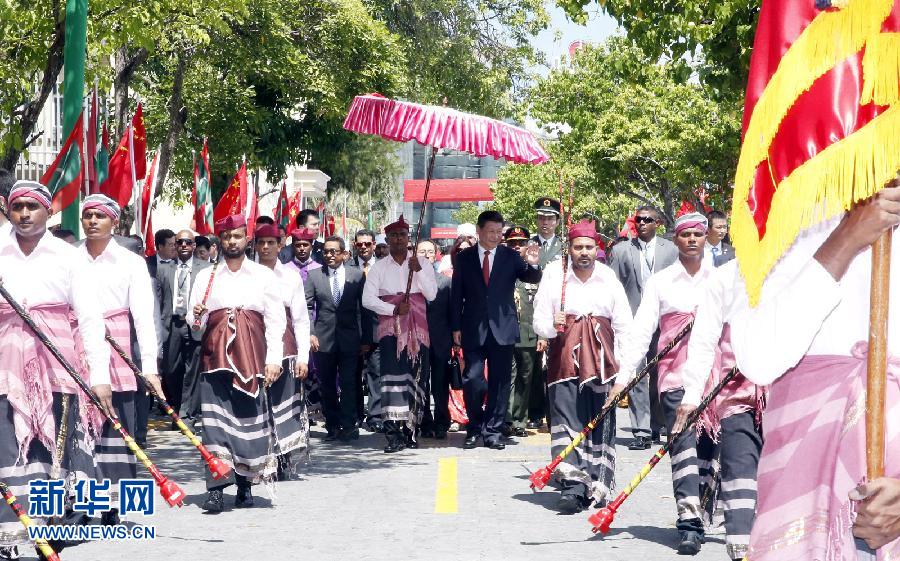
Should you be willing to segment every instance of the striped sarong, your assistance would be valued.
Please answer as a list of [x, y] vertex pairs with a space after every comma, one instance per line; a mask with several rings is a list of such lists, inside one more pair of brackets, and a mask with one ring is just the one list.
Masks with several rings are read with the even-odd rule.
[[[767, 408], [763, 420], [765, 441], [759, 463], [757, 517], [751, 534], [749, 557], [755, 561], [769, 561], [789, 559], [850, 561], [857, 559], [857, 547], [851, 532], [856, 507], [848, 498], [849, 492], [866, 480], [865, 410], [867, 345], [861, 341], [853, 347], [851, 356], [807, 356], [770, 386]], [[885, 477], [900, 478], [900, 359], [889, 357], [886, 393]], [[900, 558], [900, 538], [877, 550], [878, 560]]]
[[[98, 479], [109, 479], [113, 484], [110, 494], [114, 503], [118, 500], [118, 481], [122, 479], [132, 479], [137, 477], [137, 464], [135, 458], [118, 431], [114, 430], [111, 422], [107, 421], [103, 424], [101, 433], [95, 442], [94, 455]], [[112, 399], [119, 421], [128, 433], [134, 435], [136, 426], [136, 391], [113, 391]]]
[[[600, 426], [596, 427], [582, 443], [570, 453], [557, 469], [555, 476], [560, 485], [564, 488], [573, 484], [583, 484], [593, 499], [598, 501], [608, 497], [615, 487], [615, 434], [616, 430], [615, 415], [608, 415]], [[548, 389], [551, 414], [551, 456], [555, 457], [567, 447], [586, 424], [601, 410], [607, 398], [610, 384], [601, 384], [595, 379], [581, 384], [576, 377], [550, 385]]]
[[[415, 387], [415, 369], [421, 368], [427, 359], [428, 347], [419, 345], [419, 352], [416, 360], [411, 360], [407, 349], [398, 356], [397, 351], [397, 338], [393, 336], [385, 336], [379, 341], [380, 355], [380, 372], [379, 381], [381, 385], [381, 417], [383, 421], [396, 421], [409, 422], [418, 427], [422, 420], [426, 378], [420, 375], [418, 387]], [[415, 408], [417, 416], [414, 420], [412, 410], [416, 399], [419, 405]]]
[[294, 377], [294, 358], [284, 358], [282, 374], [267, 390], [269, 401], [269, 414], [274, 427], [274, 452], [280, 456], [288, 455], [287, 462], [291, 472], [297, 464], [308, 457], [309, 451], [309, 435], [308, 414], [302, 382]]

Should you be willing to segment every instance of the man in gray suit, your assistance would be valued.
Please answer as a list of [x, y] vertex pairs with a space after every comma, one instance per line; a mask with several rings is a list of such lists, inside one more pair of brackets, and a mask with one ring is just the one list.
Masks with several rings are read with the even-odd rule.
[[346, 247], [342, 237], [330, 236], [325, 239], [323, 254], [326, 266], [310, 272], [304, 285], [307, 303], [311, 318], [311, 345], [321, 385], [322, 401], [327, 433], [326, 440], [331, 441], [338, 439], [345, 441], [357, 439], [359, 435], [357, 424], [357, 365], [361, 354], [367, 353], [372, 339], [372, 322], [362, 320], [361, 296], [366, 281], [362, 270], [356, 267], [344, 267], [343, 258]]
[[[642, 206], [637, 209], [635, 220], [639, 237], [616, 244], [611, 251], [608, 264], [616, 273], [625, 290], [633, 313], [635, 313], [640, 303], [646, 281], [652, 274], [661, 270], [674, 263], [678, 256], [678, 250], [672, 242], [656, 235], [657, 228], [663, 224], [658, 210], [651, 206]], [[652, 439], [659, 439], [659, 429], [665, 425], [658, 399], [658, 393], [656, 387], [656, 373], [655, 368], [629, 395], [629, 408], [634, 439], [628, 448], [634, 450], [649, 449]], [[649, 348], [655, 349], [658, 332]]]
[[197, 273], [204, 268], [211, 266], [209, 262], [194, 258], [194, 233], [189, 230], [182, 230], [175, 235], [176, 257], [172, 262], [160, 264], [157, 273], [159, 283], [161, 334], [163, 348], [161, 368], [164, 390], [170, 404], [185, 419], [193, 418], [200, 414], [199, 393], [199, 331], [194, 332], [186, 321], [188, 301]]

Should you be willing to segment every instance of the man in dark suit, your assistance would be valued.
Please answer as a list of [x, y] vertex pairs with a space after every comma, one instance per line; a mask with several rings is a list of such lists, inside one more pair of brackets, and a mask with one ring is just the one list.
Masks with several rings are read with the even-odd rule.
[[[361, 415], [365, 412], [362, 384], [364, 375], [369, 398], [365, 421], [367, 428], [373, 432], [383, 432], [383, 422], [381, 415], [380, 356], [378, 342], [373, 340], [369, 351], [361, 357], [357, 380], [359, 392], [357, 399]], [[374, 255], [376, 233], [367, 229], [359, 229], [354, 236], [355, 255], [348, 264], [359, 268], [366, 277], [370, 268], [378, 260]], [[373, 332], [377, 329], [378, 315], [363, 306], [362, 313], [362, 321], [371, 323]]]
[[[525, 260], [514, 250], [501, 245], [503, 230], [503, 217], [498, 211], [484, 211], [479, 216], [477, 224], [479, 243], [458, 253], [452, 279], [451, 298], [451, 325], [453, 332], [454, 345], [461, 346], [464, 352], [466, 365], [463, 381], [464, 397], [469, 420], [464, 448], [474, 448], [480, 435], [486, 446], [496, 449], [504, 449], [501, 434], [509, 401], [513, 346], [520, 336], [514, 294], [516, 280], [537, 284], [541, 278], [538, 246], [528, 247]], [[490, 374], [486, 382], [484, 375], [485, 360]], [[486, 411], [482, 409], [486, 393], [487, 397]]]
[[[451, 423], [449, 410], [450, 383], [448, 366], [452, 345], [452, 337], [450, 324], [451, 308], [451, 279], [443, 274], [436, 274], [437, 293], [435, 299], [426, 304], [426, 316], [430, 341], [428, 364], [426, 379], [426, 403], [422, 428], [422, 436], [427, 438], [445, 439]], [[426, 258], [433, 266], [437, 255], [437, 245], [431, 240], [421, 240], [417, 246], [417, 256]], [[428, 401], [429, 386], [431, 396], [434, 400], [434, 413], [432, 417]]]
[[310, 271], [305, 287], [307, 304], [311, 317], [311, 345], [321, 385], [323, 412], [326, 420], [327, 440], [339, 439], [345, 441], [358, 438], [357, 417], [357, 386], [356, 382], [357, 366], [360, 354], [366, 353], [372, 339], [371, 324], [362, 323], [361, 314], [362, 310], [361, 299], [365, 281], [362, 271], [355, 267], [344, 267], [343, 257], [346, 247], [343, 238], [331, 236], [325, 239], [323, 255], [327, 266]]
[[172, 239], [177, 255], [175, 261], [160, 265], [158, 273], [160, 301], [160, 319], [162, 330], [163, 351], [161, 369], [165, 393], [171, 405], [183, 418], [190, 419], [199, 415], [199, 333], [192, 330], [186, 319], [188, 301], [197, 273], [204, 268], [211, 266], [209, 262], [194, 258], [194, 234], [189, 230], [182, 230]]
[[156, 255], [149, 256], [145, 258], [151, 278], [157, 278], [158, 269], [161, 264], [170, 262], [174, 260], [176, 256], [175, 232], [169, 229], [161, 229], [155, 233], [154, 239], [156, 250]]
[[[306, 228], [314, 232], [316, 238], [319, 234], [320, 224], [319, 213], [313, 209], [302, 209], [295, 219], [296, 228]], [[312, 246], [311, 259], [324, 266], [323, 252], [324, 244], [317, 239], [313, 239]], [[278, 256], [281, 263], [287, 263], [293, 260], [295, 256], [295, 251], [292, 245], [286, 244], [280, 251]]]
[[[625, 290], [632, 312], [635, 313], [640, 303], [646, 281], [651, 275], [671, 265], [678, 257], [678, 250], [672, 242], [656, 235], [656, 230], [663, 224], [659, 211], [650, 206], [643, 206], [638, 208], [635, 219], [639, 237], [616, 244], [610, 252], [609, 265], [616, 273]], [[658, 393], [656, 387], [656, 373], [654, 369], [629, 395], [629, 406], [632, 431], [634, 439], [628, 448], [635, 450], [649, 448], [654, 437], [659, 438], [659, 429], [666, 425], [658, 399]], [[649, 347], [655, 350], [657, 334]], [[651, 352], [650, 357], [656, 354]]]
[[707, 217], [709, 223], [709, 227], [707, 239], [705, 246], [703, 259], [707, 264], [717, 267], [735, 258], [735, 254], [733, 246], [725, 240], [728, 233], [728, 222], [727, 217], [723, 212], [716, 210], [711, 210]]

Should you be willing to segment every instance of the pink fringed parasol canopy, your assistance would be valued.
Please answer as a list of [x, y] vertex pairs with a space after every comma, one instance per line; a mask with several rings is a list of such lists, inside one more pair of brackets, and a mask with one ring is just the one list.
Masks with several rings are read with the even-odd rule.
[[480, 156], [490, 156], [516, 163], [541, 164], [550, 158], [532, 134], [524, 129], [490, 118], [462, 112], [445, 107], [419, 104], [389, 99], [375, 93], [355, 97], [343, 125], [345, 129], [360, 133], [377, 135], [390, 140], [403, 142], [414, 140], [423, 145], [457, 150]]

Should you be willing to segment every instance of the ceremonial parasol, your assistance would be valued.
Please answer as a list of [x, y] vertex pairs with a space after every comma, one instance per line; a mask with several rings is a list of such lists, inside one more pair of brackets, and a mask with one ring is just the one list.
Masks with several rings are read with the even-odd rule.
[[[549, 157], [534, 136], [525, 129], [490, 118], [463, 112], [444, 106], [425, 105], [392, 99], [374, 93], [355, 97], [343, 125], [345, 129], [359, 133], [376, 135], [389, 140], [403, 142], [414, 140], [431, 149], [422, 204], [414, 238], [414, 248], [418, 241], [424, 216], [436, 155], [438, 149], [451, 149], [479, 156], [489, 156], [515, 163], [540, 164], [548, 161]], [[410, 273], [406, 292], [407, 298], [411, 287], [412, 273]]]
[[[900, 168], [900, 101], [898, 90], [900, 64], [900, 0], [765, 0], [762, 4], [750, 68], [743, 125], [743, 142], [735, 180], [732, 236], [751, 305], [757, 305], [768, 273], [803, 230], [840, 215], [884, 188]], [[883, 474], [884, 446], [884, 397], [890, 237], [890, 230], [873, 247], [867, 403], [867, 463], [869, 480]]]

